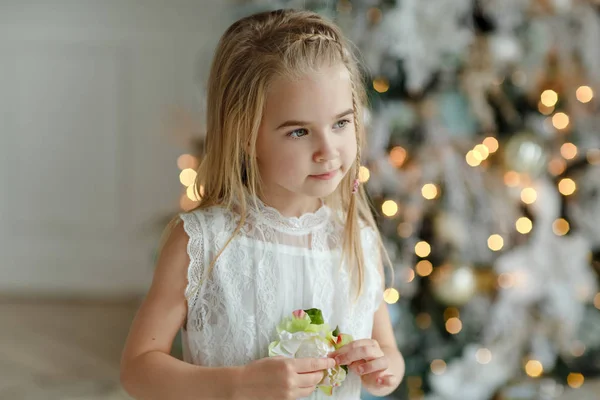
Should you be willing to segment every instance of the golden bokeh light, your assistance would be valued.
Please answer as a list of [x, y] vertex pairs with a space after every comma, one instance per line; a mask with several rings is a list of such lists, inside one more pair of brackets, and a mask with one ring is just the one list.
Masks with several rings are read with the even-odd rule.
[[583, 384], [585, 379], [584, 380], [584, 376], [580, 373], [575, 373], [571, 372], [567, 377], [567, 382], [570, 387], [574, 389], [580, 388]]
[[516, 222], [516, 228], [519, 233], [524, 234], [531, 232], [533, 225], [532, 221], [529, 218], [525, 217], [520, 217]]
[[580, 86], [576, 91], [576, 98], [582, 103], [587, 103], [591, 101], [593, 99], [594, 95], [592, 88], [588, 86]]
[[423, 258], [427, 257], [431, 252], [431, 248], [430, 244], [425, 241], [419, 241], [415, 246], [415, 254]]
[[555, 128], [559, 130], [562, 130], [567, 128], [569, 124], [570, 120], [568, 115], [562, 112], [557, 112], [552, 118], [552, 123]]
[[534, 360], [529, 360], [525, 365], [525, 371], [527, 375], [533, 378], [537, 378], [543, 374], [543, 367], [540, 361]]
[[488, 158], [490, 153], [488, 149], [485, 145], [481, 144], [479, 144], [474, 147], [473, 152], [474, 156], [479, 159], [484, 160]]
[[472, 157], [480, 163], [485, 159], [481, 153], [473, 149], [473, 150], [469, 151], [472, 153]]
[[447, 319], [445, 326], [447, 331], [451, 334], [458, 334], [462, 329], [462, 323], [459, 318], [455, 317], [454, 317]]
[[558, 101], [558, 94], [553, 90], [547, 89], [549, 90], [545, 90], [541, 93], [540, 100], [543, 105], [547, 107], [551, 107], [555, 106]]
[[395, 166], [399, 168], [403, 165], [406, 160], [407, 156], [407, 151], [402, 147], [400, 146], [396, 146], [391, 149], [389, 156], [390, 163]]
[[391, 200], [386, 200], [382, 205], [382, 213], [388, 217], [392, 217], [396, 215], [398, 211], [398, 205], [395, 201]]
[[492, 234], [488, 239], [488, 247], [493, 251], [498, 251], [502, 249], [504, 245], [504, 241], [502, 237], [498, 234]]
[[393, 288], [389, 288], [384, 291], [384, 298], [385, 302], [389, 304], [393, 304], [397, 302], [399, 300], [400, 296], [399, 292], [395, 289]]
[[422, 195], [425, 199], [430, 200], [435, 199], [438, 195], [438, 189], [436, 185], [432, 183], [428, 183], [423, 186], [421, 191]]
[[193, 185], [196, 179], [197, 175], [196, 171], [190, 168], [187, 168], [182, 170], [179, 176], [179, 177], [181, 184], [187, 187]]
[[565, 143], [561, 146], [560, 151], [561, 155], [567, 160], [571, 160], [575, 158], [577, 156], [578, 150], [576, 146], [572, 143]]
[[552, 227], [554, 233], [558, 236], [562, 236], [566, 235], [569, 231], [570, 230], [570, 226], [568, 222], [564, 219], [561, 218], [554, 221]]
[[427, 260], [421, 260], [416, 264], [415, 268], [416, 272], [419, 276], [424, 277], [429, 276], [433, 271], [433, 266], [431, 262]]
[[572, 179], [568, 178], [564, 178], [559, 182], [558, 187], [560, 193], [566, 196], [571, 195], [576, 191], [576, 184]]
[[366, 183], [370, 178], [370, 172], [368, 168], [364, 166], [360, 166], [359, 171], [359, 181], [362, 183]]
[[488, 149], [489, 153], [495, 153], [499, 148], [499, 143], [497, 139], [493, 137], [489, 136], [491, 137], [487, 137], [483, 140], [482, 144]]
[[481, 164], [481, 160], [476, 158], [474, 153], [473, 150], [470, 150], [467, 154], [465, 158], [468, 165], [472, 167], [475, 167], [480, 165]]
[[521, 199], [523, 203], [528, 204], [533, 204], [537, 199], [537, 193], [534, 188], [528, 187], [524, 188], [521, 192]]
[[376, 78], [373, 82], [373, 87], [376, 91], [380, 93], [384, 93], [388, 91], [390, 86], [389, 82], [386, 78], [382, 77], [378, 77], [380, 78]]

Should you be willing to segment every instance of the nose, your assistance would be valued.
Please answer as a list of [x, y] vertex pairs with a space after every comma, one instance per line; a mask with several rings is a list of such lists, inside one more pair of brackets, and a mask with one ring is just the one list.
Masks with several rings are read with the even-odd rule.
[[323, 134], [317, 136], [320, 138], [318, 139], [317, 150], [314, 152], [313, 159], [315, 162], [320, 163], [327, 162], [336, 159], [338, 155], [337, 152], [334, 139], [333, 137], [333, 133], [329, 132], [323, 132]]

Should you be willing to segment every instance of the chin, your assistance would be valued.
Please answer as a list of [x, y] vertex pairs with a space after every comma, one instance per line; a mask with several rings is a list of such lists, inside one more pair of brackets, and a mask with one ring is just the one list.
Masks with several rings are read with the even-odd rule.
[[325, 182], [314, 185], [314, 184], [307, 187], [302, 192], [306, 195], [311, 197], [322, 198], [326, 197], [330, 195], [335, 192], [339, 185], [340, 181], [334, 182]]

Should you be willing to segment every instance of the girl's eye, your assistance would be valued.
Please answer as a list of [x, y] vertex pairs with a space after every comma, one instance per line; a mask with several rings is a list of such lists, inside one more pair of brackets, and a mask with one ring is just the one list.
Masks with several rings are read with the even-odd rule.
[[343, 128], [349, 124], [351, 120], [345, 119], [339, 121], [334, 124], [334, 128], [339, 129]]
[[291, 138], [297, 139], [308, 134], [306, 129], [301, 128], [293, 131], [288, 134], [288, 136], [293, 137]]

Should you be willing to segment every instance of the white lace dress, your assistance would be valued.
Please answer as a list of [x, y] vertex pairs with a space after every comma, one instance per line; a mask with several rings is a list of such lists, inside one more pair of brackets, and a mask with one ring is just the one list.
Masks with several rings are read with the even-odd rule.
[[[244, 365], [253, 360], [268, 357], [268, 344], [276, 339], [276, 326], [282, 318], [297, 309], [318, 308], [322, 310], [325, 321], [358, 339], [371, 337], [374, 313], [382, 301], [382, 282], [375, 258], [377, 246], [374, 233], [370, 228], [362, 228], [361, 237], [366, 260], [365, 280], [362, 294], [357, 301], [346, 269], [339, 268], [343, 227], [334, 219], [330, 209], [323, 205], [317, 212], [306, 214], [299, 218], [285, 218], [275, 209], [259, 203], [259, 209], [251, 209], [243, 229], [226, 248], [216, 263], [210, 279], [201, 281], [201, 275], [231, 235], [240, 219], [237, 214], [222, 207], [214, 207], [182, 214], [184, 228], [190, 238], [188, 245], [190, 261], [188, 272], [188, 285], [185, 293], [188, 303], [187, 325], [182, 331], [184, 360], [193, 364], [214, 367]], [[360, 398], [361, 380], [351, 372], [342, 385], [335, 389], [332, 398], [316, 391], [309, 399], [335, 399], [354, 400]]]

